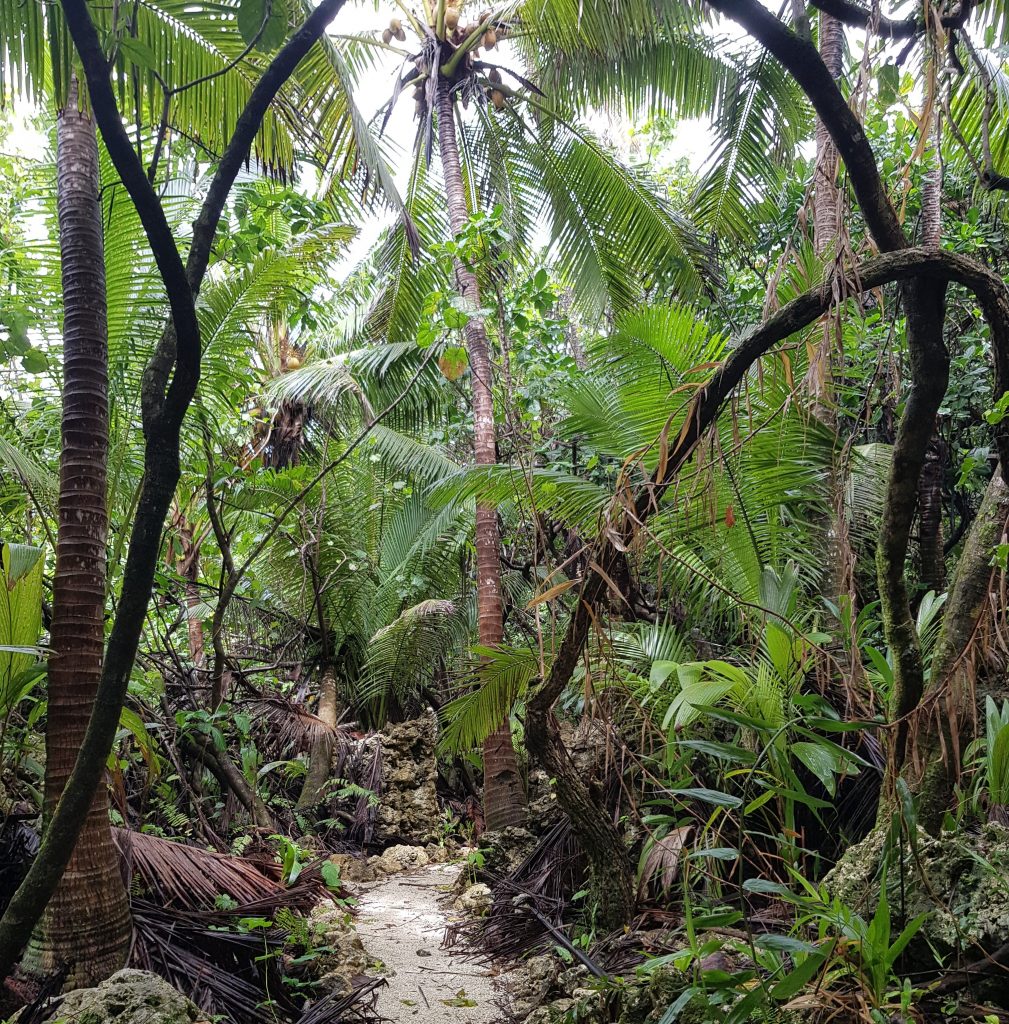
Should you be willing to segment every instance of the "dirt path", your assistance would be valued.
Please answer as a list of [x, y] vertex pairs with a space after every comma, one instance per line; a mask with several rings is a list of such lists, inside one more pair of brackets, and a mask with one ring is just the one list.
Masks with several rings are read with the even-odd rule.
[[451, 898], [445, 891], [457, 878], [459, 865], [432, 865], [417, 871], [395, 875], [379, 882], [362, 885], [356, 929], [370, 955], [381, 961], [387, 969], [388, 986], [380, 990], [378, 1010], [385, 1019], [417, 1024], [458, 1022], [468, 1024], [492, 1024], [503, 1016], [494, 1004], [498, 994], [486, 967], [465, 961], [457, 954], [440, 948], [445, 928], [452, 915]]

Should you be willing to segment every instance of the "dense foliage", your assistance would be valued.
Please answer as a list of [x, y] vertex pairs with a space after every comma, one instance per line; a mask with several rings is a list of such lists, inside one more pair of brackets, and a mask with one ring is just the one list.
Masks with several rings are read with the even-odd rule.
[[[402, 840], [468, 847], [464, 876], [490, 884], [489, 912], [453, 939], [504, 962], [547, 950], [590, 971], [554, 1016], [567, 1021], [757, 1020], [780, 1013], [842, 1020], [1004, 1019], [1009, 928], [1009, 694], [1005, 689], [1009, 495], [998, 464], [1009, 455], [1009, 256], [1004, 218], [1008, 12], [1001, 2], [926, 0], [908, 12], [835, 0], [768, 8], [757, 0], [504, 3], [480, 13], [429, 0], [380, 15], [336, 0], [117, 4], [0, 0], [0, 262], [0, 859], [0, 966], [11, 969], [0, 1013], [67, 983], [93, 984], [130, 960], [184, 986], [226, 1019], [341, 1020], [375, 985], [327, 997], [306, 913], [325, 894], [350, 907], [340, 866]], [[389, 830], [391, 795], [412, 782], [381, 762], [385, 732], [437, 716], [437, 814], [422, 837]]]

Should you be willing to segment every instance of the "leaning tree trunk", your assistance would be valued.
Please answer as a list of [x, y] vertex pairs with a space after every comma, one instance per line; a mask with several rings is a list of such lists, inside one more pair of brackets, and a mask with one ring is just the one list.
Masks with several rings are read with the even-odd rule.
[[955, 806], [955, 790], [960, 768], [957, 755], [973, 738], [969, 727], [974, 723], [974, 702], [983, 706], [985, 693], [976, 687], [969, 650], [978, 635], [980, 621], [988, 614], [993, 573], [992, 550], [1004, 541], [1009, 524], [1009, 488], [1004, 481], [1001, 465], [991, 480], [956, 567], [949, 592], [941, 630], [932, 660], [929, 691], [917, 714], [916, 726], [917, 740], [915, 754], [904, 766], [904, 777], [918, 797], [918, 822], [931, 834], [937, 834], [947, 813]]
[[[525, 797], [507, 719], [486, 740], [484, 746], [484, 811], [487, 828], [493, 830], [524, 823], [525, 817]], [[477, 574], [478, 637], [482, 646], [497, 646], [503, 641], [503, 604], [500, 571], [500, 541], [495, 506], [477, 503], [475, 541]], [[475, 458], [478, 465], [494, 465], [497, 461], [490, 347], [485, 325], [482, 317], [474, 316], [467, 323], [465, 331], [471, 376]], [[438, 128], [440, 153], [451, 229], [457, 234], [464, 231], [469, 215], [455, 128], [453, 104], [449, 80], [441, 79], [438, 93]], [[472, 311], [482, 308], [476, 275], [457, 258], [454, 265], [458, 290]]]
[[[78, 110], [76, 86], [72, 86], [57, 129], [57, 188], [64, 308], [64, 376], [58, 520], [49, 667], [46, 743], [45, 815], [50, 816], [73, 769], [94, 701], [102, 671], [106, 585], [108, 406], [106, 302], [98, 153], [95, 127], [89, 115]], [[26, 963], [34, 972], [49, 972], [64, 963], [71, 964], [68, 985], [95, 985], [125, 964], [131, 937], [129, 905], [111, 832], [107, 789], [103, 784], [98, 790], [66, 871], [35, 932]]]
[[325, 729], [320, 729], [312, 741], [309, 757], [309, 766], [297, 804], [300, 809], [312, 808], [322, 802], [325, 797], [325, 789], [330, 778], [334, 746], [334, 736], [337, 724], [338, 712], [336, 677], [334, 666], [328, 662], [323, 669], [320, 681], [317, 715], [325, 725]]

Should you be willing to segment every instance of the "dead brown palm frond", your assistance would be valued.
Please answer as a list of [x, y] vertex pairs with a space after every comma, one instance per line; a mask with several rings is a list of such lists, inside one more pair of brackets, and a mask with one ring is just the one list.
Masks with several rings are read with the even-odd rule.
[[133, 899], [134, 940], [130, 966], [156, 973], [192, 1000], [208, 1014], [241, 1024], [257, 1024], [274, 1016], [265, 1012], [265, 1001], [271, 999], [278, 1016], [292, 1020], [300, 1016], [300, 1007], [286, 994], [278, 967], [284, 934], [276, 929], [237, 929], [239, 920], [256, 916], [250, 908], [244, 906], [228, 913], [190, 913]]
[[334, 993], [315, 1002], [298, 1020], [298, 1024], [352, 1024], [352, 1022], [367, 1022], [380, 1020], [375, 1008], [379, 989], [388, 984], [384, 978], [367, 978], [360, 981], [349, 994], [339, 995]]
[[226, 911], [184, 912], [135, 899], [131, 902], [136, 935], [130, 965], [156, 973], [194, 1001], [207, 1014], [235, 1024], [261, 1024], [265, 1021], [295, 1024], [336, 1024], [379, 1020], [374, 1012], [374, 994], [385, 980], [363, 978], [348, 995], [325, 995], [306, 1008], [303, 994], [295, 994], [285, 987], [281, 976], [282, 956], [286, 933], [263, 917], [260, 904], [243, 905]]
[[243, 708], [252, 714], [255, 728], [261, 749], [277, 756], [290, 756], [309, 751], [316, 740], [324, 735], [331, 735], [338, 746], [347, 739], [341, 726], [335, 730], [321, 718], [313, 713], [302, 703], [277, 695], [270, 695], [242, 701]]
[[269, 907], [311, 905], [322, 895], [315, 883], [301, 884], [286, 888], [279, 880], [280, 868], [271, 864], [257, 864], [250, 860], [220, 854], [148, 834], [116, 829], [113, 836], [131, 876], [140, 881], [147, 892], [164, 906], [196, 911], [214, 908], [219, 896], [226, 896], [240, 904], [253, 906], [260, 912]]
[[645, 891], [654, 879], [662, 890], [668, 890], [678, 877], [681, 862], [685, 845], [693, 831], [694, 825], [686, 825], [673, 829], [664, 836], [650, 838], [646, 843], [640, 866], [639, 879], [639, 894]]

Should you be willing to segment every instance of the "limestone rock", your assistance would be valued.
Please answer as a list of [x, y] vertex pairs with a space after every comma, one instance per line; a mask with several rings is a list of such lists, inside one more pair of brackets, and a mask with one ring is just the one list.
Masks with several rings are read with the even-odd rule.
[[395, 845], [385, 850], [380, 857], [370, 859], [368, 863], [373, 865], [375, 869], [385, 874], [390, 874], [423, 868], [430, 863], [429, 857], [425, 849], [419, 846]]
[[479, 849], [483, 859], [482, 870], [495, 877], [508, 877], [523, 862], [536, 846], [537, 839], [531, 832], [520, 826], [510, 826], [500, 830], [484, 832], [480, 839]]
[[374, 881], [379, 875], [368, 859], [350, 854], [332, 854], [328, 859], [340, 869], [341, 879], [352, 882], [365, 882]]
[[122, 969], [95, 987], [72, 990], [66, 994], [58, 1008], [46, 1020], [53, 1021], [72, 1021], [76, 1024], [189, 1024], [206, 1021], [206, 1014], [162, 978], [152, 973], [131, 969]]
[[353, 988], [355, 979], [366, 972], [373, 962], [356, 931], [347, 912], [330, 899], [324, 899], [311, 910], [309, 921], [313, 944], [321, 952], [313, 961], [313, 972], [320, 984], [326, 991], [342, 995], [348, 994]]
[[512, 1012], [519, 1020], [526, 1017], [546, 1002], [555, 988], [561, 965], [558, 959], [550, 954], [543, 954], [529, 959], [508, 974], [508, 986]]
[[382, 791], [376, 819], [375, 839], [379, 842], [408, 842], [422, 844], [438, 839], [441, 814], [436, 791], [437, 772], [436, 753], [438, 727], [436, 715], [431, 711], [425, 716], [388, 727], [379, 737], [382, 756]]
[[[895, 853], [887, 875], [888, 900], [893, 918], [910, 920], [922, 912], [928, 915], [908, 952], [930, 966], [935, 964], [929, 945], [942, 955], [962, 950], [971, 958], [977, 957], [977, 945], [991, 952], [1009, 940], [1009, 890], [1004, 881], [1009, 869], [1009, 828], [992, 822], [976, 832], [942, 832], [936, 838], [919, 829], [918, 852], [928, 883], [923, 883], [914, 855], [904, 844], [902, 872]], [[878, 898], [878, 871], [885, 840], [883, 832], [877, 829], [849, 850], [824, 880], [829, 892], [849, 906], [862, 908], [861, 913], [868, 918], [874, 913]]]
[[490, 887], [482, 883], [478, 883], [469, 886], [457, 897], [453, 904], [456, 910], [476, 916], [484, 916], [489, 910], [493, 903], [493, 897]]
[[572, 1019], [571, 1014], [577, 1005], [576, 1000], [569, 998], [560, 998], [538, 1008], [525, 1018], [525, 1024], [563, 1024]]

